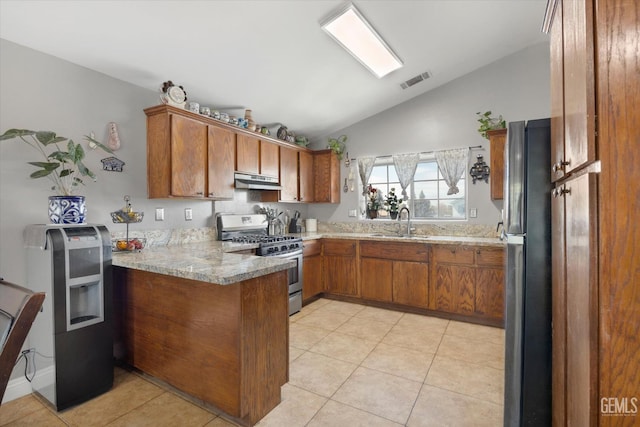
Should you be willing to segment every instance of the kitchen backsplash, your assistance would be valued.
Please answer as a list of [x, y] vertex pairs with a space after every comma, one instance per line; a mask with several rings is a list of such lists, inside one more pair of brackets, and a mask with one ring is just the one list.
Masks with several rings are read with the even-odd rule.
[[[163, 246], [213, 240], [217, 239], [216, 228], [205, 228], [146, 230], [129, 231], [129, 238], [146, 238], [146, 246]], [[493, 226], [478, 224], [429, 224], [411, 223], [415, 230], [411, 232], [416, 235], [429, 236], [437, 236], [498, 237], [498, 234]], [[406, 222], [358, 221], [360, 222], [318, 222], [317, 227], [319, 233], [363, 233], [367, 234], [376, 233], [394, 233], [406, 228]], [[112, 240], [125, 239], [126, 235], [124, 231], [112, 232], [110, 232]]]
[[[489, 237], [500, 237], [494, 226], [482, 224], [466, 224], [454, 223], [448, 224], [444, 223], [432, 224], [428, 224], [412, 222], [411, 226], [416, 229], [411, 234], [424, 236]], [[318, 222], [318, 233], [329, 232], [360, 233], [384, 233], [397, 232], [401, 230], [406, 230], [407, 224], [405, 221], [400, 222], [394, 221], [376, 221], [367, 220], [355, 222]]]

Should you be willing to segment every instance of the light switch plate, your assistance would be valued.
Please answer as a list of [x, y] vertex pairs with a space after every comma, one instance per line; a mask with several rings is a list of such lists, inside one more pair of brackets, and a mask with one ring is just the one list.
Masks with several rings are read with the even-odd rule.
[[477, 218], [477, 208], [470, 208], [470, 210], [469, 214], [470, 218]]
[[185, 220], [187, 221], [191, 221], [193, 219], [192, 212], [192, 208], [185, 208]]
[[349, 209], [348, 216], [351, 217], [357, 217], [357, 210], [355, 209], [351, 209], [350, 211]]
[[155, 220], [158, 221], [164, 221], [164, 208], [156, 208], [155, 213]]

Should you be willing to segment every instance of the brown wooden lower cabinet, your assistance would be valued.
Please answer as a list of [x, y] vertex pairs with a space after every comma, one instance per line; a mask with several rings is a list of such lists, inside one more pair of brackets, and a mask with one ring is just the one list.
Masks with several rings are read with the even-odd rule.
[[429, 252], [426, 244], [388, 242], [360, 241], [360, 288], [361, 298], [426, 308], [427, 304], [428, 284], [428, 266]]
[[322, 257], [322, 244], [320, 240], [304, 241], [303, 254], [303, 301], [309, 300], [311, 298], [324, 292], [323, 270], [322, 267], [323, 262]]
[[504, 249], [467, 246], [438, 246], [433, 249], [431, 286], [429, 297], [429, 308], [433, 310], [490, 319], [500, 322], [504, 322]]
[[125, 350], [125, 362], [181, 390], [218, 408], [244, 425], [253, 425], [281, 402], [281, 388], [288, 380], [288, 295], [286, 271], [270, 274], [262, 277], [224, 286], [136, 270], [114, 267], [114, 296], [116, 312], [123, 330], [116, 331], [116, 342], [122, 339]]
[[328, 292], [342, 295], [353, 296], [359, 296], [357, 272], [357, 243], [355, 240], [331, 239], [323, 239], [323, 274], [324, 284]]
[[504, 272], [505, 248], [465, 245], [436, 245], [425, 243], [371, 240], [319, 239], [305, 242], [303, 272], [303, 302], [319, 295], [330, 295], [352, 301], [356, 298], [363, 302], [384, 307], [415, 310], [428, 314], [433, 314], [495, 326], [502, 326], [504, 322]]

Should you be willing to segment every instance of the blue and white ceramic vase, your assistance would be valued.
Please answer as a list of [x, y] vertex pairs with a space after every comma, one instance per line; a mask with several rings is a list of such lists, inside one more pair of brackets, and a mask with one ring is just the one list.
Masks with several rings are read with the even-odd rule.
[[84, 224], [86, 221], [86, 213], [85, 196], [50, 196], [49, 201], [48, 210], [50, 222], [53, 224]]

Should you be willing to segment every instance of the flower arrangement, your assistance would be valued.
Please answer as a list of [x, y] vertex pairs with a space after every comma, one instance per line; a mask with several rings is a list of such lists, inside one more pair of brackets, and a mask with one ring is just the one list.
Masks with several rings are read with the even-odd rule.
[[396, 216], [399, 211], [400, 205], [404, 199], [398, 198], [395, 192], [395, 188], [391, 188], [388, 195], [385, 198], [384, 204], [391, 215], [392, 219], [396, 219], [393, 217]]
[[366, 206], [367, 216], [372, 219], [377, 217], [378, 210], [382, 209], [381, 208], [381, 194], [378, 189], [374, 188], [369, 184], [367, 188], [366, 196], [367, 196], [366, 202]]

